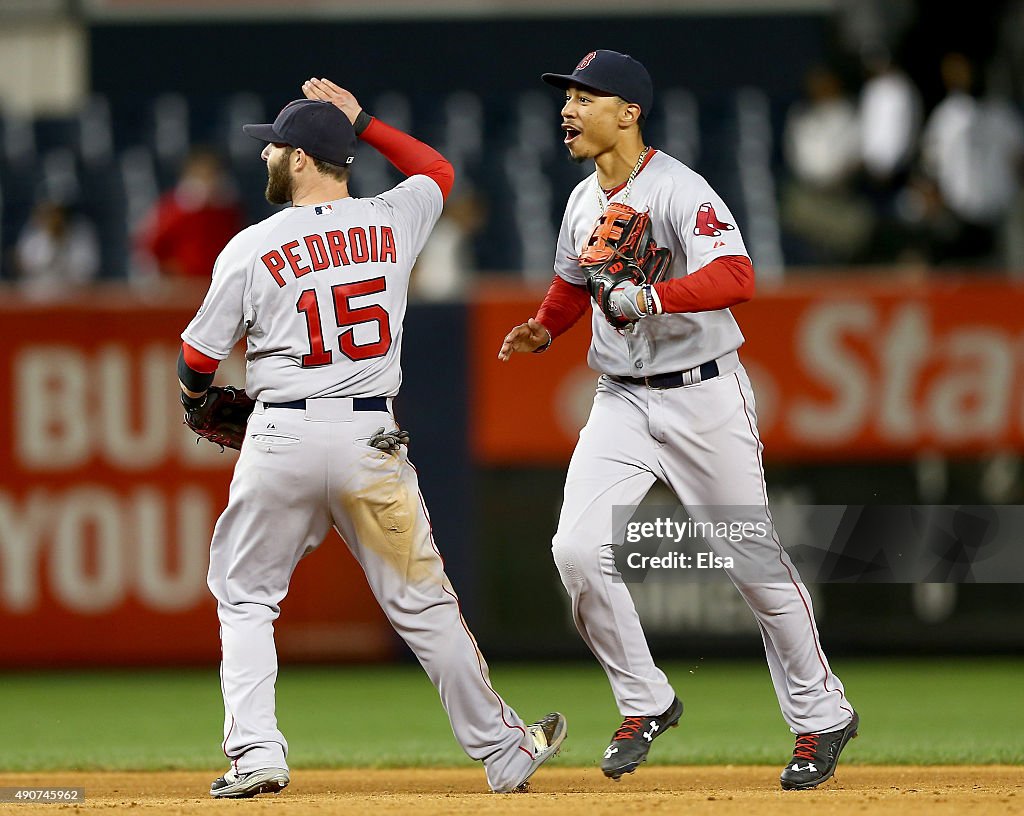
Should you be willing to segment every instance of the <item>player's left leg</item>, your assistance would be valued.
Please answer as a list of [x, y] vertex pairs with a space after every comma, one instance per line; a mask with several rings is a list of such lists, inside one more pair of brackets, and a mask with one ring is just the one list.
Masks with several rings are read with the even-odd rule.
[[557, 752], [565, 733], [565, 718], [557, 714], [527, 726], [491, 685], [487, 664], [464, 618], [433, 539], [429, 518], [419, 490], [417, 476], [404, 448], [392, 455], [369, 447], [365, 441], [382, 423], [392, 427], [393, 419], [382, 414], [368, 414], [350, 424], [351, 443], [334, 449], [329, 490], [334, 524], [365, 573], [373, 593], [397, 632], [403, 637], [438, 690], [456, 739], [470, 758], [482, 761], [491, 790], [506, 792], [518, 788], [547, 759]]
[[709, 540], [719, 554], [735, 556], [737, 567], [730, 576], [757, 618], [764, 640], [768, 663], [783, 716], [795, 735], [843, 733], [856, 717], [838, 677], [832, 672], [821, 645], [809, 594], [775, 533], [768, 505], [752, 389], [742, 365], [735, 369], [700, 385], [662, 391], [658, 402], [652, 401], [652, 420], [658, 410], [663, 413], [664, 455], [663, 462], [669, 484], [696, 520], [732, 523], [739, 521], [758, 525], [739, 542]]

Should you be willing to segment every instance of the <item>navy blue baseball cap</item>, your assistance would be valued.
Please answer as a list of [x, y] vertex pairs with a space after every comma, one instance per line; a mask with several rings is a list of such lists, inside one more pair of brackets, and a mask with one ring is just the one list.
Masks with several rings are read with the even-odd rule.
[[586, 54], [570, 75], [546, 73], [541, 76], [544, 81], [562, 89], [575, 85], [620, 97], [626, 101], [639, 105], [644, 116], [650, 112], [653, 104], [653, 84], [647, 69], [638, 61], [629, 55], [609, 50], [597, 50]]
[[299, 99], [291, 102], [282, 109], [273, 124], [243, 124], [243, 130], [247, 135], [262, 141], [286, 144], [301, 149], [311, 156], [334, 165], [347, 166], [354, 161], [357, 138], [352, 124], [344, 112], [331, 103], [319, 100]]

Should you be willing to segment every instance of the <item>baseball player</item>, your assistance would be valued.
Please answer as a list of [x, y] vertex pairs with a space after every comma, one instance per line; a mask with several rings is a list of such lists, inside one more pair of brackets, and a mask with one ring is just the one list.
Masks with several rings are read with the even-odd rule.
[[[186, 410], [197, 410], [207, 396], [217, 365], [244, 334], [247, 345], [246, 393], [255, 401], [232, 480], [229, 501], [213, 533], [208, 584], [217, 601], [222, 647], [221, 679], [225, 708], [223, 749], [232, 765], [210, 788], [213, 797], [237, 798], [281, 790], [289, 783], [288, 746], [275, 718], [276, 653], [272, 628], [298, 561], [318, 546], [332, 525], [361, 566], [377, 600], [438, 689], [456, 738], [470, 757], [483, 762], [490, 789], [503, 793], [520, 789], [541, 764], [557, 752], [566, 732], [565, 718], [555, 712], [528, 726], [491, 686], [488, 668], [465, 621], [432, 536], [427, 512], [391, 405], [401, 383], [400, 357], [410, 271], [442, 209], [454, 177], [451, 164], [434, 149], [366, 114], [351, 93], [327, 80], [312, 79], [303, 84], [305, 98], [288, 103], [272, 124], [245, 125], [245, 133], [266, 143], [267, 200], [291, 205], [233, 237], [218, 257], [205, 301], [184, 332], [178, 371]], [[351, 198], [347, 184], [358, 138], [376, 148], [408, 178], [375, 198]]]
[[[602, 49], [586, 55], [571, 74], [543, 74], [543, 80], [565, 91], [561, 128], [572, 161], [594, 160], [596, 171], [572, 190], [555, 247], [554, 278], [537, 315], [506, 335], [498, 356], [506, 362], [513, 352], [542, 352], [582, 316], [594, 297], [589, 365], [601, 373], [591, 414], [570, 461], [553, 552], [579, 631], [607, 673], [623, 720], [603, 755], [602, 771], [614, 780], [646, 760], [651, 743], [679, 721], [684, 707], [663, 672], [655, 665], [628, 589], [616, 576], [612, 546], [623, 534], [613, 523], [613, 506], [636, 506], [657, 479], [666, 484], [696, 520], [727, 521], [726, 510], [741, 511], [771, 533], [766, 537], [749, 536], [735, 546], [735, 553], [754, 552], [761, 563], [774, 563], [781, 578], [768, 584], [729, 574], [757, 618], [782, 714], [797, 738], [793, 755], [780, 776], [783, 789], [813, 788], [833, 775], [841, 749], [857, 732], [858, 718], [821, 647], [808, 593], [774, 533], [767, 501], [753, 391], [737, 352], [744, 339], [728, 307], [751, 298], [755, 277], [739, 230], [729, 208], [701, 176], [671, 157], [645, 144], [642, 127], [652, 105], [653, 85], [645, 67], [628, 55]], [[608, 271], [623, 267], [622, 247], [608, 251], [601, 282], [580, 265], [604, 244], [649, 218], [639, 261], [658, 271], [652, 278], [618, 279]], [[710, 541], [717, 551], [729, 543]]]

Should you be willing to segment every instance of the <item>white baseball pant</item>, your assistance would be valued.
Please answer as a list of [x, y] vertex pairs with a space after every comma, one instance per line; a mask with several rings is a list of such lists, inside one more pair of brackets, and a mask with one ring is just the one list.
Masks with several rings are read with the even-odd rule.
[[553, 556], [572, 603], [572, 612], [579, 632], [606, 671], [622, 716], [648, 716], [666, 711], [676, 692], [653, 659], [629, 590], [617, 575], [612, 542], [623, 542], [623, 518], [613, 524], [613, 507], [639, 504], [657, 478], [666, 484], [697, 520], [734, 521], [720, 516], [732, 509], [747, 520], [762, 521], [772, 533], [766, 538], [749, 537], [732, 548], [720, 541], [711, 542], [717, 554], [741, 556], [752, 547], [768, 549], [756, 553], [755, 562], [774, 563], [785, 580], [753, 581], [730, 575], [758, 621], [773, 682], [784, 718], [794, 733], [803, 734], [835, 730], [852, 720], [852, 709], [821, 648], [809, 593], [775, 535], [769, 512], [752, 388], [736, 353], [719, 360], [720, 376], [698, 384], [660, 390], [617, 382], [606, 376], [599, 381], [592, 411], [570, 461], [557, 531], [553, 539]]
[[217, 601], [222, 647], [221, 677], [225, 709], [224, 750], [239, 773], [276, 766], [286, 769], [287, 743], [276, 722], [275, 687], [278, 669], [273, 629], [297, 562], [319, 545], [333, 524], [363, 569], [373, 593], [396, 631], [403, 637], [438, 690], [456, 738], [469, 757], [483, 762], [491, 789], [502, 790], [522, 780], [532, 762], [534, 744], [521, 719], [491, 687], [486, 663], [463, 617], [434, 541], [415, 472], [404, 449], [393, 455], [368, 447], [367, 440], [381, 426], [394, 430], [393, 416], [382, 411], [354, 412], [351, 399], [307, 400], [305, 409], [265, 407], [258, 402], [231, 482], [229, 503], [216, 525], [212, 541], [208, 584]]

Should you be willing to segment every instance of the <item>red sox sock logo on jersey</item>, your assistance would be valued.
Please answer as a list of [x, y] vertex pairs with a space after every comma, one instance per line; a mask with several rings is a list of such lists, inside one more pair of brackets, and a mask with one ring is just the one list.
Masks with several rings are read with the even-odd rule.
[[722, 231], [729, 231], [734, 229], [734, 226], [718, 219], [710, 202], [705, 202], [698, 209], [694, 231], [694, 235], [714, 237], [720, 236]]

